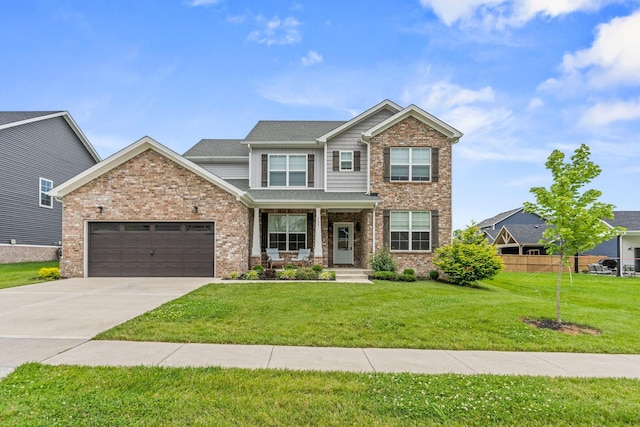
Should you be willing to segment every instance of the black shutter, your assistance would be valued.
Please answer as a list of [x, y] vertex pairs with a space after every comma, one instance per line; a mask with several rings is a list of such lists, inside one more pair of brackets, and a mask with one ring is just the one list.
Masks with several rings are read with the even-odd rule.
[[439, 180], [439, 148], [433, 148], [431, 149], [432, 153], [432, 156], [431, 175], [432, 182], [438, 182]]
[[340, 167], [339, 156], [339, 151], [333, 151], [333, 171], [339, 171]]
[[262, 166], [261, 175], [262, 179], [261, 186], [263, 187], [267, 187], [268, 183], [268, 177], [267, 179], [268, 173], [268, 155], [266, 154], [262, 154]]
[[383, 210], [383, 246], [387, 248], [388, 249], [390, 249], [390, 210]]
[[434, 250], [439, 246], [439, 210], [432, 210], [431, 213], [431, 249]]
[[386, 182], [390, 182], [390, 148], [388, 147], [384, 147], [383, 152], [383, 181]]
[[360, 171], [361, 169], [361, 152], [359, 151], [354, 151], [354, 171]]
[[262, 213], [261, 218], [262, 216], [261, 232], [262, 236], [261, 237], [261, 250], [264, 251], [268, 246], [268, 213]]
[[307, 225], [306, 230], [307, 228], [306, 247], [308, 249], [313, 249], [313, 245], [314, 239], [313, 240], [314, 222], [314, 214], [312, 213], [307, 213]]
[[308, 154], [308, 165], [307, 176], [308, 180], [307, 185], [308, 187], [313, 188], [314, 186], [314, 154]]

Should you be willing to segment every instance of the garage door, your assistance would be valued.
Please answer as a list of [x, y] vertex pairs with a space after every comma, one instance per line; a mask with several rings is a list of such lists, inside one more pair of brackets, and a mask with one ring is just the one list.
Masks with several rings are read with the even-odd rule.
[[89, 224], [89, 250], [88, 275], [94, 277], [213, 277], [214, 273], [214, 223], [173, 223], [128, 222], [123, 223], [99, 222]]

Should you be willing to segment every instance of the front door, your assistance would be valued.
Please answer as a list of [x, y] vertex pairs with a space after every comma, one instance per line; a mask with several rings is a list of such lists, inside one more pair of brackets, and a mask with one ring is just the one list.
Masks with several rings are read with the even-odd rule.
[[353, 223], [334, 223], [333, 227], [334, 231], [333, 241], [334, 239], [334, 264], [353, 264]]
[[640, 248], [634, 248], [635, 269], [636, 272], [640, 272]]

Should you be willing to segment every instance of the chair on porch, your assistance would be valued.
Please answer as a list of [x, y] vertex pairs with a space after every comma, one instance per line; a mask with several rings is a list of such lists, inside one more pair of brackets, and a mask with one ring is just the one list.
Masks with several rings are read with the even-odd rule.
[[291, 262], [295, 264], [308, 265], [310, 262], [309, 257], [310, 259], [311, 249], [299, 249], [298, 254], [297, 256], [291, 259]]
[[285, 259], [280, 256], [279, 251], [277, 248], [266, 248], [267, 261], [269, 268], [279, 267], [283, 267]]

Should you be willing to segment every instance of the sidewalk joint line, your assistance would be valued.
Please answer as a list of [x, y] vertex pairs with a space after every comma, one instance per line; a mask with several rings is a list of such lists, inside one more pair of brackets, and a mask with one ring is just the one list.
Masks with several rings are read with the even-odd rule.
[[161, 366], [162, 363], [181, 349], [185, 346], [185, 343], [176, 343], [180, 345], [175, 349], [175, 350], [171, 352], [166, 356], [159, 361], [157, 362], [156, 366]]
[[361, 350], [363, 353], [366, 359], [374, 373], [377, 373], [377, 371], [373, 365], [373, 364], [369, 358], [365, 348], [361, 348]]

